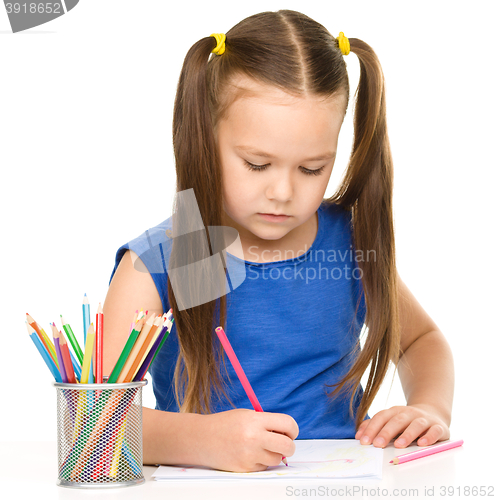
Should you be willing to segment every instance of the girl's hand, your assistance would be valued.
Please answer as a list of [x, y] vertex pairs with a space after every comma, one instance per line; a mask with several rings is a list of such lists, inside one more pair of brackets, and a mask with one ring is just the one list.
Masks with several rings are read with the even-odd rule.
[[294, 454], [295, 448], [294, 440], [299, 432], [297, 423], [291, 416], [284, 414], [264, 412], [258, 412], [246, 409], [235, 409], [215, 414], [205, 415], [204, 438], [199, 445], [198, 451], [203, 465], [222, 470], [234, 472], [249, 472], [266, 470], [268, 466], [276, 466], [280, 464], [283, 456], [289, 457]]
[[383, 448], [396, 436], [394, 443], [395, 448], [404, 448], [408, 446], [416, 439], [422, 437], [417, 441], [417, 446], [427, 446], [443, 440], [449, 439], [450, 435], [448, 424], [438, 415], [435, 408], [429, 405], [419, 404], [415, 404], [407, 406], [395, 406], [389, 409], [380, 411], [373, 417], [362, 422], [354, 438], [360, 439], [360, 443], [364, 445], [372, 444], [377, 447]]

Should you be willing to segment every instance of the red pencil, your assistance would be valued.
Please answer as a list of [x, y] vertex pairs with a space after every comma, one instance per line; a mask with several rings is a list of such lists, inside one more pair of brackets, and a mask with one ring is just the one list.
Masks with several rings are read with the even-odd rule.
[[59, 343], [65, 369], [66, 369], [66, 375], [69, 383], [77, 383], [70, 354], [67, 342], [62, 332], [63, 331], [59, 331]]
[[99, 384], [103, 383], [103, 333], [104, 321], [103, 310], [100, 302], [97, 310], [96, 319], [96, 336], [95, 340], [96, 344], [95, 346], [96, 354], [95, 381], [98, 385]]

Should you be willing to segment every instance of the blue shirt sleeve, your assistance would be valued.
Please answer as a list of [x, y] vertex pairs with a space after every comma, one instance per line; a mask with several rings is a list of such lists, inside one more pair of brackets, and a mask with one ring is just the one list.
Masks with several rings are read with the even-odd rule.
[[[168, 283], [167, 265], [169, 261], [172, 244], [172, 240], [170, 237], [170, 218], [161, 224], [144, 232], [144, 233], [133, 240], [119, 247], [116, 254], [114, 268], [111, 274], [110, 283], [123, 256], [127, 250], [131, 250], [136, 253], [140, 260], [136, 260], [134, 264], [136, 270], [149, 273], [153, 279], [161, 300], [164, 314], [170, 309], [168, 298], [167, 281]], [[141, 263], [144, 263], [145, 269]]]

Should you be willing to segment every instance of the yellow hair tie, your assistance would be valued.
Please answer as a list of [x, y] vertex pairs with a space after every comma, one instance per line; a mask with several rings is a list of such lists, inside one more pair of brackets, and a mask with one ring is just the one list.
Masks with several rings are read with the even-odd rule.
[[350, 44], [348, 39], [344, 34], [343, 32], [340, 32], [337, 38], [339, 47], [343, 55], [348, 55], [350, 52]]
[[214, 33], [210, 35], [216, 39], [217, 43], [216, 47], [210, 52], [217, 54], [218, 55], [222, 55], [225, 51], [225, 45], [226, 35], [223, 33]]

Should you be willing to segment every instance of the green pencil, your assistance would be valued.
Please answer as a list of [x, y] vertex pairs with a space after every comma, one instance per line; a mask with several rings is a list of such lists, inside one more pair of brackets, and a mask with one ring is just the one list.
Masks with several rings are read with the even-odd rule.
[[145, 319], [144, 317], [139, 321], [137, 322], [132, 331], [111, 374], [107, 382], [108, 383], [116, 383], [117, 380], [137, 339], [141, 331]]
[[62, 315], [60, 315], [63, 328], [65, 331], [70, 341], [76, 355], [81, 365], [82, 365], [83, 361], [83, 354], [75, 336], [69, 324], [65, 322]]

